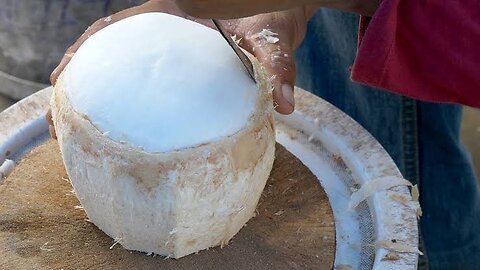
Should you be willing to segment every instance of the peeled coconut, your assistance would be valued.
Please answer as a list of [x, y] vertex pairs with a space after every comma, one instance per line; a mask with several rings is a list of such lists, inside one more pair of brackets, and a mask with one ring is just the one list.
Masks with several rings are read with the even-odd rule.
[[270, 87], [261, 69], [253, 57], [258, 84], [253, 82], [237, 57], [218, 32], [192, 21], [162, 13], [148, 13], [130, 17], [109, 26], [91, 36], [79, 49], [57, 81], [51, 102], [53, 119], [65, 166], [75, 191], [89, 218], [93, 223], [127, 249], [153, 253], [178, 258], [211, 247], [226, 244], [254, 214], [255, 209], [273, 164], [275, 142]]

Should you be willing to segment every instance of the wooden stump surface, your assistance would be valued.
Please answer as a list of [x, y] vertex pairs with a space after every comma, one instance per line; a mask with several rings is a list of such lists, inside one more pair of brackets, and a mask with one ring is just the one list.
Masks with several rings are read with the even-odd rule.
[[157, 269], [333, 269], [335, 250], [335, 231], [333, 215], [326, 195], [315, 176], [295, 157], [277, 143], [276, 158], [272, 172], [257, 209], [257, 216], [251, 219], [226, 247], [207, 250], [176, 260], [129, 251], [117, 245], [110, 249], [114, 241], [95, 226], [87, 221], [87, 217], [73, 193], [66, 174], [56, 142], [51, 140], [28, 153], [0, 188], [0, 269]]

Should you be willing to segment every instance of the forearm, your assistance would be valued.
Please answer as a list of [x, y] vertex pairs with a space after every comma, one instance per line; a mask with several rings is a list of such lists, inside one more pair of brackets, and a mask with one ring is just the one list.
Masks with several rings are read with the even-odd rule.
[[203, 1], [191, 0], [175, 0], [181, 10], [195, 17], [202, 18], [232, 19], [233, 18], [246, 17], [262, 13], [266, 13], [297, 8], [304, 6], [308, 12], [307, 15], [311, 15], [317, 10], [323, 7], [370, 16], [374, 13], [380, 0], [207, 0]]
[[328, 8], [353, 13], [360, 15], [368, 16], [372, 16], [375, 12], [381, 0], [303, 0], [304, 4], [306, 8], [307, 16], [310, 17], [320, 8]]

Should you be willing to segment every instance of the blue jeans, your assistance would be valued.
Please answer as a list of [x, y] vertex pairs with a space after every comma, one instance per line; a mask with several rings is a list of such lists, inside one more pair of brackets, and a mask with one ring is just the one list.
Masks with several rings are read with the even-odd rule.
[[423, 247], [426, 255], [421, 258], [419, 269], [480, 269], [480, 202], [479, 191], [470, 156], [460, 141], [459, 134], [463, 106], [446, 104], [437, 104], [418, 101], [355, 83], [350, 81], [348, 68], [354, 61], [356, 48], [358, 16], [325, 9], [318, 12], [309, 23], [308, 30], [305, 40], [296, 53], [298, 70], [297, 85], [312, 92], [333, 104], [352, 117], [370, 132], [383, 146], [394, 160], [404, 176], [420, 188], [420, 201], [423, 211], [420, 227], [423, 238]]

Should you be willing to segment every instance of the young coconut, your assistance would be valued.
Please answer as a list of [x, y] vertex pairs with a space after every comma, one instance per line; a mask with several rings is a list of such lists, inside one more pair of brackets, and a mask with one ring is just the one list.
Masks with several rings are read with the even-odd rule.
[[130, 17], [109, 26], [91, 36], [79, 49], [57, 81], [51, 102], [53, 119], [66, 169], [79, 199], [91, 221], [126, 249], [147, 252], [178, 258], [213, 246], [224, 245], [239, 231], [252, 216], [273, 165], [275, 144], [270, 86], [254, 58], [258, 86], [253, 82], [232, 50], [216, 31], [185, 19], [162, 13], [149, 13]]

